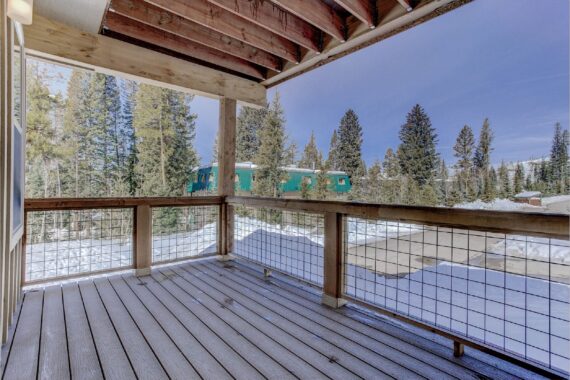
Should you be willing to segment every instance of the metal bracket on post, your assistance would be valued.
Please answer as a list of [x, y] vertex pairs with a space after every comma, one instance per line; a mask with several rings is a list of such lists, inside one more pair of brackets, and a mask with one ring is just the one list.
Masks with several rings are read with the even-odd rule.
[[334, 308], [343, 307], [347, 302], [342, 297], [342, 250], [343, 228], [343, 218], [342, 214], [331, 212], [325, 212], [325, 220], [324, 257], [323, 290], [321, 303]]
[[135, 208], [134, 222], [134, 259], [135, 276], [145, 276], [151, 274], [152, 254], [152, 209], [147, 205], [140, 205]]

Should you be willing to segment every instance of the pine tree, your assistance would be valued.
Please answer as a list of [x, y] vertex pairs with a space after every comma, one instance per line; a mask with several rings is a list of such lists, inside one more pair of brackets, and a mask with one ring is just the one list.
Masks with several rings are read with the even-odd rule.
[[329, 198], [331, 193], [330, 184], [330, 180], [328, 176], [328, 172], [329, 170], [326, 164], [321, 161], [320, 165], [318, 169], [319, 170], [317, 174], [316, 183], [314, 189], [314, 198], [318, 200], [325, 200]]
[[285, 128], [285, 122], [284, 113], [280, 101], [278, 92], [269, 108], [268, 113], [260, 134], [260, 146], [255, 161], [259, 166], [256, 175], [256, 179], [254, 187], [254, 194], [262, 196], [278, 196], [280, 191], [280, 184], [286, 173], [282, 169], [284, 158]]
[[473, 162], [474, 140], [474, 136], [471, 128], [466, 124], [461, 130], [454, 146], [454, 155], [458, 160], [455, 166], [456, 170], [456, 175], [459, 187], [459, 190], [462, 194], [462, 198], [466, 199], [470, 201], [474, 201], [476, 197], [477, 192], [475, 189], [473, 174]]
[[381, 202], [382, 186], [382, 165], [379, 160], [375, 160], [368, 170], [367, 183], [365, 188], [366, 192], [366, 200], [377, 203]]
[[327, 165], [330, 169], [331, 170], [341, 170], [339, 169], [338, 158], [338, 140], [336, 128], [333, 132], [330, 143], [328, 155], [327, 160]]
[[[284, 153], [283, 162], [283, 166], [292, 166], [296, 164], [297, 150], [297, 145], [295, 141], [291, 141], [287, 146], [285, 149]], [[291, 140], [288, 138], [284, 139], [287, 140]]]
[[488, 118], [486, 118], [483, 123], [483, 125], [480, 132], [478, 145], [475, 151], [474, 158], [474, 164], [477, 169], [485, 171], [489, 169], [490, 163], [490, 155], [493, 150], [492, 145], [493, 138], [494, 138], [492, 130], [491, 130]]
[[268, 112], [268, 104], [265, 107], [257, 109], [249, 107], [241, 107], [237, 118], [236, 137], [236, 162], [253, 162], [258, 152], [260, 144], [259, 137], [261, 129]]
[[398, 158], [391, 148], [388, 148], [385, 154], [384, 160], [382, 164], [384, 174], [384, 178], [382, 182], [381, 201], [383, 203], [392, 204], [401, 202], [401, 181], [399, 169], [400, 169]]
[[517, 163], [513, 182], [513, 186], [514, 194], [517, 194], [523, 191], [524, 187], [525, 176], [524, 169], [523, 165], [521, 163]]
[[363, 171], [362, 164], [362, 156], [361, 152], [362, 138], [362, 128], [359, 122], [358, 117], [352, 109], [348, 109], [342, 118], [338, 130], [338, 143], [336, 152], [336, 156], [338, 164], [338, 169], [346, 172], [353, 182], [357, 175], [361, 175]]
[[139, 186], [139, 180], [136, 171], [138, 162], [137, 158], [138, 154], [136, 136], [133, 121], [133, 109], [135, 105], [135, 99], [137, 88], [137, 84], [133, 81], [125, 80], [121, 87], [122, 98], [121, 117], [121, 122], [122, 134], [125, 138], [123, 145], [125, 151], [126, 163], [123, 172], [123, 180], [126, 185], [128, 194], [132, 196], [137, 194]]
[[499, 195], [503, 198], [509, 198], [513, 195], [510, 180], [508, 169], [503, 161], [500, 166], [498, 171], [499, 183]]
[[555, 128], [550, 157], [549, 168], [549, 176], [548, 181], [550, 189], [554, 193], [560, 193], [564, 191], [567, 180], [570, 174], [568, 161], [569, 157], [568, 150], [568, 131], [563, 132], [560, 123], [556, 123]]
[[436, 194], [438, 199], [438, 203], [441, 204], [448, 205], [448, 201], [450, 190], [448, 182], [449, 176], [448, 169], [444, 159], [439, 159], [438, 167], [436, 179], [437, 183], [436, 190]]
[[419, 185], [422, 186], [432, 181], [435, 175], [435, 171], [437, 167], [438, 155], [436, 151], [437, 135], [428, 116], [419, 104], [414, 106], [407, 116], [406, 123], [401, 127], [399, 135], [401, 142], [398, 151], [399, 162], [402, 174], [408, 176]]
[[298, 165], [301, 168], [305, 168], [315, 170], [322, 166], [322, 155], [317, 146], [315, 139], [314, 132], [312, 132], [309, 141], [305, 147], [302, 155]]

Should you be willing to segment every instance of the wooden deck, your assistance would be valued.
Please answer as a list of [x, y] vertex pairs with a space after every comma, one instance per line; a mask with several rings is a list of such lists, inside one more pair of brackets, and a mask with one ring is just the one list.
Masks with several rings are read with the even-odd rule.
[[453, 358], [452, 342], [427, 332], [404, 326], [351, 305], [335, 310], [321, 305], [318, 291], [279, 274], [265, 279], [261, 269], [238, 260], [226, 263], [211, 259], [153, 269], [151, 276], [118, 275], [46, 287], [26, 292], [11, 331], [11, 338], [2, 350], [3, 379], [66, 379], [70, 378], [107, 379], [229, 379], [296, 378], [311, 379], [324, 378], [347, 379], [354, 378], [381, 379], [385, 378], [478, 379], [539, 378], [535, 374], [484, 354], [467, 349], [463, 358]]

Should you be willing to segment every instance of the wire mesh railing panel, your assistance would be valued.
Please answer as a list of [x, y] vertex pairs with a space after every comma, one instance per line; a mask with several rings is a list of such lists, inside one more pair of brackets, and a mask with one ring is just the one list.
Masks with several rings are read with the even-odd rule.
[[219, 206], [192, 206], [190, 207], [153, 207], [152, 212], [152, 262], [156, 263], [217, 253], [217, 244], [219, 212]]
[[286, 273], [314, 284], [322, 286], [323, 280], [324, 215], [273, 209], [245, 207], [241, 206], [235, 208], [234, 219], [234, 242], [233, 253], [237, 255], [259, 263], [264, 266]]
[[344, 246], [344, 291], [346, 295], [467, 338], [505, 352], [511, 355], [563, 373], [568, 373], [570, 364], [570, 241], [437, 227], [379, 220], [367, 220], [351, 217], [346, 219]]
[[54, 278], [78, 275], [107, 270], [132, 267], [133, 247], [132, 241], [133, 231], [133, 209], [92, 209], [84, 210], [31, 211], [27, 213], [26, 234], [25, 282], [48, 280]]

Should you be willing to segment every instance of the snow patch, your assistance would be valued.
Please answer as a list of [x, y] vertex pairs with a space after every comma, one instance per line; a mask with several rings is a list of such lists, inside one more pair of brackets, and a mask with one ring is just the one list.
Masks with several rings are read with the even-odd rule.
[[520, 203], [514, 202], [508, 199], [496, 199], [491, 202], [483, 202], [482, 200], [478, 200], [471, 202], [459, 204], [454, 206], [454, 208], [472, 209], [481, 210], [511, 211], [514, 211], [531, 208], [542, 209], [542, 207], [536, 206], [532, 206], [528, 204], [524, 203]]

